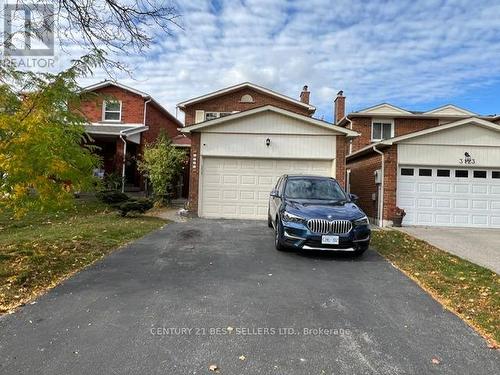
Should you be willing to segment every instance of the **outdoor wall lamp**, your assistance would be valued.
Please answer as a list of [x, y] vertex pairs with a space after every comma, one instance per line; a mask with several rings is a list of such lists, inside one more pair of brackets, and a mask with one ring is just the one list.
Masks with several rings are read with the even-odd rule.
[[268, 137], [266, 140], [266, 146], [269, 147], [271, 142], [271, 141]]

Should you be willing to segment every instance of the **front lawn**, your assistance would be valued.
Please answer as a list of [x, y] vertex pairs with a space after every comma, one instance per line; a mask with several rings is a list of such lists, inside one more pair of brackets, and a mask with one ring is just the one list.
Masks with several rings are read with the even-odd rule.
[[76, 200], [73, 207], [63, 211], [41, 215], [32, 213], [20, 220], [13, 219], [7, 212], [0, 213], [0, 314], [5, 313], [31, 300], [75, 272], [88, 265], [126, 243], [139, 238], [165, 224], [164, 220], [151, 217], [123, 218], [103, 204], [91, 199]]
[[427, 243], [395, 230], [379, 230], [373, 232], [372, 244], [377, 251], [414, 280], [451, 311], [458, 315], [490, 341], [491, 346], [499, 347], [500, 339], [500, 276], [494, 272], [443, 251]]

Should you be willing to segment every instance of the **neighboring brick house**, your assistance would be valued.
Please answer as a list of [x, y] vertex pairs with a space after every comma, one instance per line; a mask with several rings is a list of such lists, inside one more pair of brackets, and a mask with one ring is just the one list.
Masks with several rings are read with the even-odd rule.
[[344, 116], [345, 98], [341, 91], [336, 100], [336, 123], [361, 134], [346, 145], [347, 187], [351, 193], [358, 195], [360, 205], [374, 222], [383, 225], [391, 225], [396, 205], [408, 213], [403, 222], [410, 225], [447, 226], [466, 226], [496, 228], [500, 227], [500, 135], [499, 116], [481, 116], [452, 105], [448, 105], [424, 112], [410, 111], [385, 103]]
[[[97, 152], [103, 158], [103, 169], [97, 173], [100, 175], [116, 173], [123, 178], [127, 187], [142, 188], [142, 178], [137, 170], [137, 160], [141, 158], [144, 145], [154, 141], [163, 130], [172, 140], [174, 145], [189, 149], [191, 140], [177, 130], [183, 125], [152, 97], [148, 94], [114, 81], [104, 81], [84, 88], [84, 92], [97, 94], [85, 100], [80, 105], [80, 110], [90, 123], [86, 127], [86, 131], [99, 148]], [[188, 172], [186, 167], [184, 189], [180, 180], [178, 195], [187, 195], [188, 187]]]
[[316, 108], [309, 103], [311, 93], [305, 85], [297, 100], [260, 86], [246, 82], [179, 103], [177, 107], [185, 113], [185, 127], [181, 130], [190, 136], [192, 141], [191, 148], [189, 209], [200, 216], [211, 217], [263, 219], [267, 217], [267, 204], [270, 191], [281, 174], [310, 174], [334, 176], [344, 185], [346, 139], [357, 136], [355, 132], [312, 117]]

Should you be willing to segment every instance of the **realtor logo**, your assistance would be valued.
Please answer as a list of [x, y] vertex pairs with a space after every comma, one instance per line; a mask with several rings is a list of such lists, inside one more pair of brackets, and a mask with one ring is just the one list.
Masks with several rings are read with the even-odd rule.
[[4, 33], [3, 43], [5, 56], [54, 56], [54, 5], [45, 3], [25, 3], [15, 4], [4, 4]]

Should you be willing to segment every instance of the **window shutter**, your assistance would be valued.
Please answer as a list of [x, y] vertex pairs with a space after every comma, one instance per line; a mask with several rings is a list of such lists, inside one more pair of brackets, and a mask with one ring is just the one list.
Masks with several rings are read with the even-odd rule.
[[204, 121], [205, 120], [204, 117], [205, 114], [203, 110], [196, 110], [195, 113], [195, 123], [199, 123]]

